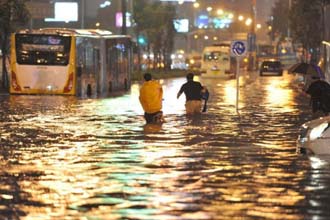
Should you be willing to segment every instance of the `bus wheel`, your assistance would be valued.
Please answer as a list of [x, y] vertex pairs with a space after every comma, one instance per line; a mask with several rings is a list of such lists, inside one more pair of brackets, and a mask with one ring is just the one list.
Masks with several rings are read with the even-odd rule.
[[92, 88], [91, 84], [88, 84], [87, 87], [86, 94], [89, 98], [92, 94]]

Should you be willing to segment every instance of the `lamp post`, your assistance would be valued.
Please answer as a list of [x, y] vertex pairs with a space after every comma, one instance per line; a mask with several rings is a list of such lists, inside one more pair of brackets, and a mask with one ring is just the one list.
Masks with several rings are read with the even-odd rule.
[[122, 35], [126, 35], [127, 33], [126, 15], [127, 9], [127, 4], [126, 0], [122, 0], [121, 2], [122, 14], [122, 24], [121, 33]]
[[255, 29], [256, 11], [256, 0], [251, 0], [251, 17], [252, 21], [250, 27], [250, 31], [248, 35], [248, 49], [249, 55], [248, 70], [251, 71], [255, 69], [256, 53], [256, 36]]
[[85, 28], [85, 9], [86, 11], [85, 7], [86, 8], [85, 4], [86, 4], [85, 0], [81, 0], [81, 27], [82, 29]]
[[321, 20], [322, 26], [322, 35], [323, 53], [323, 59], [324, 63], [323, 64], [324, 68], [323, 69], [327, 79], [330, 79], [328, 78], [329, 66], [329, 43], [325, 41], [327, 37], [327, 30], [326, 21], [327, 13], [326, 15], [327, 10], [326, 5], [327, 7], [326, 0], [323, 0], [321, 6], [322, 7], [321, 12], [322, 10], [321, 16], [322, 22]]
[[[287, 38], [290, 39], [291, 37], [290, 21], [290, 19], [288, 19], [288, 23], [287, 34]], [[288, 10], [289, 14], [292, 6], [292, 1], [290, 0], [288, 0]]]

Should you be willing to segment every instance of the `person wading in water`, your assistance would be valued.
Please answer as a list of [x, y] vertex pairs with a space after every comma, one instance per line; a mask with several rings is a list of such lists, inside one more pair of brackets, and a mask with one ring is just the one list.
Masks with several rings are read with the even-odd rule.
[[145, 81], [142, 86], [140, 90], [139, 100], [145, 113], [144, 112], [144, 117], [146, 121], [147, 124], [152, 123], [160, 123], [164, 122], [162, 108], [162, 106], [163, 90], [161, 85], [157, 81], [153, 80], [152, 81], [152, 77], [150, 73], [145, 73], [144, 75], [144, 79]]
[[[187, 78], [187, 82], [182, 85], [178, 93], [177, 94], [177, 98], [179, 98], [180, 97], [182, 93], [184, 93], [186, 97], [186, 102], [185, 106], [186, 110], [186, 114], [191, 115], [198, 113], [201, 113], [202, 101], [202, 97], [204, 97], [205, 97], [205, 95], [203, 96], [203, 92], [207, 93], [207, 97], [208, 99], [208, 93], [207, 89], [202, 86], [201, 83], [193, 80], [194, 76], [194, 74], [192, 73], [188, 73], [186, 77]], [[205, 110], [206, 112], [206, 107]]]

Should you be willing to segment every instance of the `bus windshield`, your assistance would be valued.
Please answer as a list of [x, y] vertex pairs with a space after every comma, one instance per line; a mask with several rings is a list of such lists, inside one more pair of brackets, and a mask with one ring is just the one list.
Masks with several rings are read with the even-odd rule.
[[33, 65], [68, 65], [69, 61], [69, 56], [71, 40], [71, 37], [67, 36], [50, 35], [22, 34], [16, 34], [16, 50], [17, 62], [18, 64]]
[[219, 60], [221, 56], [227, 55], [228, 54], [220, 51], [214, 51], [212, 52], [208, 52], [204, 53], [204, 60], [207, 61], [215, 60]]

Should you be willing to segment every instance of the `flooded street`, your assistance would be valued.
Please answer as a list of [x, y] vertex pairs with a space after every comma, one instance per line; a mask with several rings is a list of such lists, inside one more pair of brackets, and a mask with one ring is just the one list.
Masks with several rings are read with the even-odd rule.
[[110, 98], [89, 99], [61, 96], [0, 96], [1, 105], [0, 112], [1, 129], [0, 138], [0, 219], [45, 220], [77, 219], [82, 220], [115, 220], [119, 219], [142, 220], [163, 220], [238, 219], [251, 220], [259, 219], [290, 220], [306, 219], [321, 220], [330, 219], [330, 157], [296, 155], [296, 141], [300, 125], [311, 118], [308, 98], [301, 95], [293, 82], [293, 77], [286, 74], [282, 77], [242, 76], [241, 81], [239, 115], [236, 111], [236, 80], [210, 79], [199, 79], [210, 91], [207, 113], [197, 117], [186, 117], [184, 109], [185, 98], [176, 99], [176, 94], [185, 78], [162, 81], [164, 92], [164, 111], [166, 123], [162, 125], [144, 125], [143, 112], [138, 100], [139, 84], [133, 84], [130, 92]]

